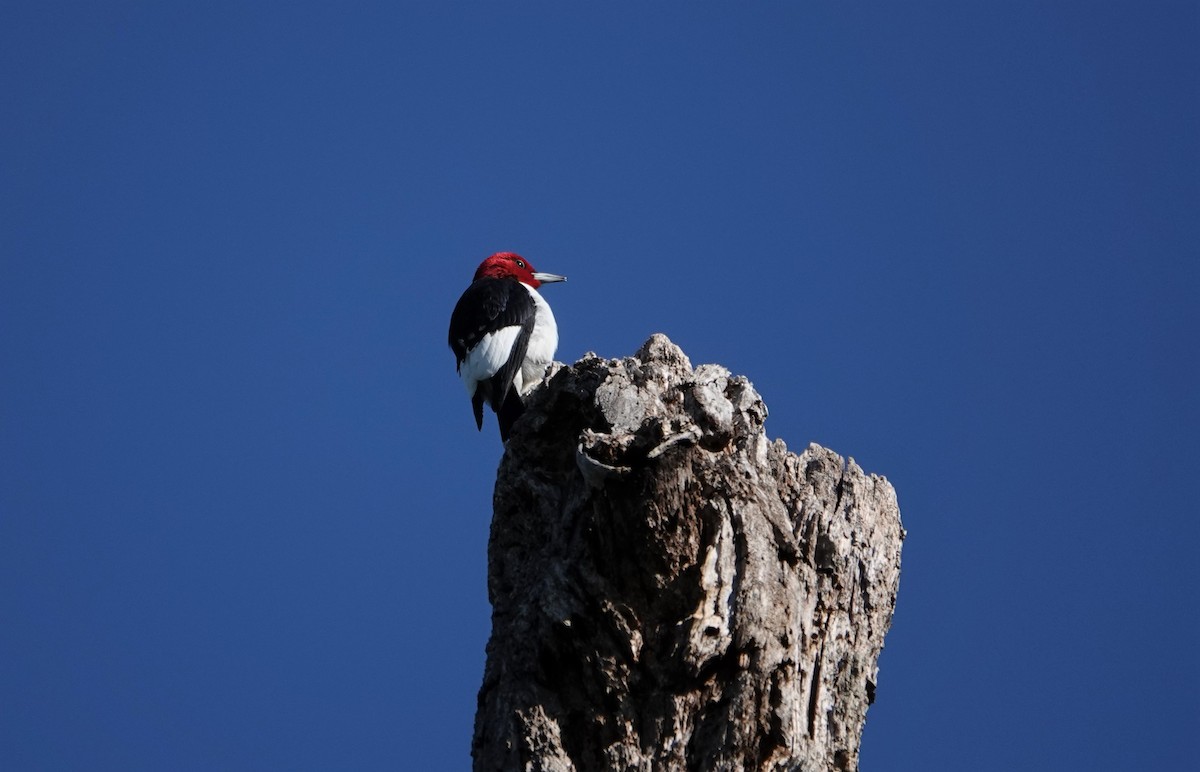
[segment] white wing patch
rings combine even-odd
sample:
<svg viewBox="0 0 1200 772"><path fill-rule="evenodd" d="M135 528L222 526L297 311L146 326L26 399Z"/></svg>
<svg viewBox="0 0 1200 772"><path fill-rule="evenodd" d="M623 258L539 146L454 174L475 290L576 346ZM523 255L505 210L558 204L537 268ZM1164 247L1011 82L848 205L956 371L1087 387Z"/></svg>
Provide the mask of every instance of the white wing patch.
<svg viewBox="0 0 1200 772"><path fill-rule="evenodd" d="M495 375L509 359L514 345L522 328L517 325L502 328L486 335L482 339L465 357L459 367L459 372L469 396L474 396L477 383L488 379Z"/></svg>

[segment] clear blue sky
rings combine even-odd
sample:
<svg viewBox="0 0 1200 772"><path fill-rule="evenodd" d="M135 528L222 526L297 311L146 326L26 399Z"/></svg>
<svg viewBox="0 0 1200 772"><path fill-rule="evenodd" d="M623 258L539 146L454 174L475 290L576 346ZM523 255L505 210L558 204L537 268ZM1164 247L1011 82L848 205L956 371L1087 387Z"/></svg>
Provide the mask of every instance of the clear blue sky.
<svg viewBox="0 0 1200 772"><path fill-rule="evenodd" d="M697 363L718 362L752 379L772 411L766 429L798 450L815 440L894 482L908 529L899 605L863 742L863 770L1180 769L1193 764L1200 713L1197 481L1200 369L1200 12L1195 2L610 4L6 3L0 14L0 769L11 770L465 769L489 623L485 584L491 487L501 448L493 422L477 434L444 337L450 310L478 262L493 250L514 250L571 281L545 290L561 325L560 359L629 355L653 331L667 332Z"/></svg>

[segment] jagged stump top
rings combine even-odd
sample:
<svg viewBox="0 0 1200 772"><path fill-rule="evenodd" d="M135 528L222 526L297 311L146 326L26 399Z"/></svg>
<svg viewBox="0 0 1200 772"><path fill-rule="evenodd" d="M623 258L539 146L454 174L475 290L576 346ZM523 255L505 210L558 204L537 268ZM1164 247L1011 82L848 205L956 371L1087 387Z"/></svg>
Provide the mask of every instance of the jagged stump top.
<svg viewBox="0 0 1200 772"><path fill-rule="evenodd" d="M748 380L714 364L693 368L684 353L663 335L654 335L630 358L608 360L589 354L571 366L558 366L528 401L526 416L516 423L498 472L489 553L489 596L493 604L493 626L473 745L476 769L855 769L865 711L874 694L878 655L894 609L903 534L894 492L888 482L814 444L797 456L765 436L766 406Z"/></svg>

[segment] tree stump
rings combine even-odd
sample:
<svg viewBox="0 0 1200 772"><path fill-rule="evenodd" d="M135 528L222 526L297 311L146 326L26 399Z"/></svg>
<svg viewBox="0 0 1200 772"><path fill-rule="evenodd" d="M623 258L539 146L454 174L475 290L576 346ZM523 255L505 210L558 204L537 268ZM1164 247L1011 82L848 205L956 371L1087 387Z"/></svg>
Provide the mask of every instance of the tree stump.
<svg viewBox="0 0 1200 772"><path fill-rule="evenodd" d="M903 531L892 485L814 444L797 455L764 434L766 406L748 381L712 364L693 369L683 352L663 335L655 335L631 358L609 361L590 354L571 367L558 366L528 401L526 415L517 423L497 473L487 579L494 621L471 748L476 770L855 770L866 709L874 697L878 656L895 607Z"/></svg>

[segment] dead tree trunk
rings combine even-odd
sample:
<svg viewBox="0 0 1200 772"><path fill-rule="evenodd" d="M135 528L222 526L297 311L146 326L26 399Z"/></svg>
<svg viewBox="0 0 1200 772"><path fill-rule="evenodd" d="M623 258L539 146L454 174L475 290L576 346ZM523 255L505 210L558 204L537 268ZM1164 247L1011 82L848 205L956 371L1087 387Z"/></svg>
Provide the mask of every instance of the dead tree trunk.
<svg viewBox="0 0 1200 772"><path fill-rule="evenodd" d="M477 770L855 770L866 709L874 696L878 656L895 606L903 531L891 484L815 444L797 456L764 435L765 406L749 382L716 365L692 368L683 352L662 335L655 335L630 359L606 360L591 356L558 371L531 399L527 415L517 424L499 469L489 550L489 594L493 607L493 628L478 705L472 751Z"/></svg>

